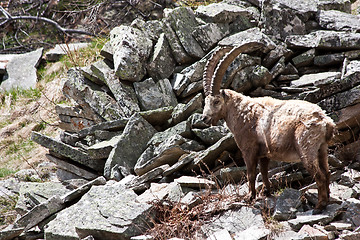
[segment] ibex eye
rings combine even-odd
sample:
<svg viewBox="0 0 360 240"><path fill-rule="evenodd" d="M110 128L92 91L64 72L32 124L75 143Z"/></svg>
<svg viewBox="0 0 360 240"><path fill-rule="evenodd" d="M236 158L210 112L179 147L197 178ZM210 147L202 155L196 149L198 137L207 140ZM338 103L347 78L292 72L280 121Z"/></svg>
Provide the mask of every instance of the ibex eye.
<svg viewBox="0 0 360 240"><path fill-rule="evenodd" d="M220 104L220 101L219 100L215 100L214 103L214 105L216 105Z"/></svg>

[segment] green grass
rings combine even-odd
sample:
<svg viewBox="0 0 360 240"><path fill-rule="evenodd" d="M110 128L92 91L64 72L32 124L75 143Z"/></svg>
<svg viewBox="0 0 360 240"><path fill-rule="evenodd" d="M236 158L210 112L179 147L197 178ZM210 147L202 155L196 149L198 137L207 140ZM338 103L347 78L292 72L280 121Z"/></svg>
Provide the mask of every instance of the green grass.
<svg viewBox="0 0 360 240"><path fill-rule="evenodd" d="M16 171L10 169L4 168L0 168L0 178L4 178L10 176L16 172Z"/></svg>
<svg viewBox="0 0 360 240"><path fill-rule="evenodd" d="M11 98L11 102L10 106L16 105L15 104L16 102L21 99L25 99L29 102L35 101L41 97L41 90L36 88L32 88L25 90L17 88L0 94L0 107L4 105L5 103L5 99L6 97L10 97Z"/></svg>

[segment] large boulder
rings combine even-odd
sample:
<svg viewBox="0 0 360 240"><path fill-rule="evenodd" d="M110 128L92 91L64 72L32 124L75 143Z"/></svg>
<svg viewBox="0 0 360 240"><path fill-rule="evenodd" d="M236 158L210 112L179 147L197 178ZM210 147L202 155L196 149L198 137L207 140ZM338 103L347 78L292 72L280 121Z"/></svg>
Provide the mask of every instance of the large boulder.
<svg viewBox="0 0 360 240"><path fill-rule="evenodd" d="M205 54L198 42L195 39L192 34L193 31L199 24L196 19L193 10L190 8L180 7L167 11L165 21L167 21L175 32L177 36L185 50L188 55L194 58L198 59L202 58Z"/></svg>
<svg viewBox="0 0 360 240"><path fill-rule="evenodd" d="M116 169L113 167L120 167L122 176L126 176L133 172L133 169L138 159L147 146L147 143L151 138L157 131L139 114L135 113L130 119L124 130L117 143L111 152L106 162L104 170L104 176L108 178L113 174Z"/></svg>
<svg viewBox="0 0 360 240"><path fill-rule="evenodd" d="M322 9L319 13L318 18L319 23L322 28L330 30L344 31L359 32L360 30L360 16L358 15L354 15L349 13L345 13L340 11L332 10L327 11L323 10Z"/></svg>
<svg viewBox="0 0 360 240"><path fill-rule="evenodd" d="M55 219L48 224L45 229L45 238L49 240L62 239L66 240L81 239L90 235L98 239L130 239L130 237L138 235L150 225L146 224L151 220L151 205L144 203L140 203L136 201L137 195L131 190L126 188L120 184L113 184L109 183L104 186L93 186L88 193L83 196L79 202L57 214Z"/></svg>
<svg viewBox="0 0 360 240"><path fill-rule="evenodd" d="M12 89L18 89L16 88L25 89L30 89L36 87L37 79L37 72L36 68L40 62L43 52L43 47L34 51L27 53L22 54L14 55L11 59L7 64L6 69L8 76L8 78L1 82L0 87L0 91L9 91Z"/></svg>
<svg viewBox="0 0 360 240"><path fill-rule="evenodd" d="M150 55L152 48L152 42L141 30L131 27L122 25L113 29L110 33L110 42L114 50L114 55L113 55L115 71L116 74L121 80L134 81L132 82L139 81L146 75L146 64L147 60Z"/></svg>

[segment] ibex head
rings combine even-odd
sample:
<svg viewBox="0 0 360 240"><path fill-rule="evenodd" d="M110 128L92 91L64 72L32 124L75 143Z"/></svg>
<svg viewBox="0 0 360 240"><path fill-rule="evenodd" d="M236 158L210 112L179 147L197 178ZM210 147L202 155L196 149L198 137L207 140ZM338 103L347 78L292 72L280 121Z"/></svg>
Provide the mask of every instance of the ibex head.
<svg viewBox="0 0 360 240"><path fill-rule="evenodd" d="M216 125L219 120L224 118L226 114L226 95L224 91L220 89L222 80L227 68L236 57L241 53L249 52L254 51L259 49L264 46L260 43L254 42L249 42L237 47L223 47L214 52L210 59L208 61L206 65L203 77L203 82L205 97L205 104L203 114L203 119L206 124Z"/></svg>

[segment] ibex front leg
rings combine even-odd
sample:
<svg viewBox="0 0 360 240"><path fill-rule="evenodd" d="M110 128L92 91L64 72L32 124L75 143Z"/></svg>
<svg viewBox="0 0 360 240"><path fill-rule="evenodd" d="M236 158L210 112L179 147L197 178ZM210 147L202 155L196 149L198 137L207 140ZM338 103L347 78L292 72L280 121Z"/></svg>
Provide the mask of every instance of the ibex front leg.
<svg viewBox="0 0 360 240"><path fill-rule="evenodd" d="M256 190L255 186L256 174L256 169L258 161L257 151L245 151L247 152L243 152L243 156L247 169L247 177L249 184L249 193L247 197L246 196L247 200L252 200L256 198Z"/></svg>

